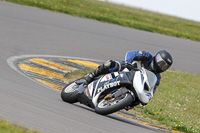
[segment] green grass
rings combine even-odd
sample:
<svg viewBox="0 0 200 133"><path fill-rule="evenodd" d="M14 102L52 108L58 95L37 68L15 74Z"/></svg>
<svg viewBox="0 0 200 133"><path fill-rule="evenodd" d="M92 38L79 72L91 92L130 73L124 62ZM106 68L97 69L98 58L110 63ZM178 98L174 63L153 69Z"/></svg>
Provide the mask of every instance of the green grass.
<svg viewBox="0 0 200 133"><path fill-rule="evenodd" d="M65 76L64 76L66 79L68 83L69 83L75 80L83 77L88 74L91 70L75 70L77 71L73 71L72 73L69 73Z"/></svg>
<svg viewBox="0 0 200 133"><path fill-rule="evenodd" d="M13 125L5 121L0 120L0 133L39 133L37 132L33 132L35 131L25 129L18 126Z"/></svg>
<svg viewBox="0 0 200 133"><path fill-rule="evenodd" d="M96 0L2 0L5 1L12 2L24 5L27 5L41 8L68 14L85 18L94 19L99 21L111 23L128 27L144 30L148 31L177 37L200 41L200 23L186 20L178 18L160 14L147 11L134 8L130 8L105 2L101 2Z"/></svg>

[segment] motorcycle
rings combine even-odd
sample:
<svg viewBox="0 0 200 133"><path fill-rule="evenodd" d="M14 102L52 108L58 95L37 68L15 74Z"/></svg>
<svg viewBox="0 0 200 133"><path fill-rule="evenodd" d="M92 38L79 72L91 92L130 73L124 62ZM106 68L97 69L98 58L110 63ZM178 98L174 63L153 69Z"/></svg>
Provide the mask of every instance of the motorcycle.
<svg viewBox="0 0 200 133"><path fill-rule="evenodd" d="M63 89L61 93L61 97L63 101L70 103L74 103L79 102L89 107L94 109L96 113L103 115L107 115L118 111L122 109L126 109L127 110L131 108L139 103L146 105L153 97L153 90L157 80L157 78L155 74L148 70L143 67L139 67L141 68L135 68L130 70L126 68L122 71L118 72L113 72L108 74L102 75L98 77L88 85L85 85L86 80L85 82L84 78L79 79L72 82L65 87Z"/></svg>

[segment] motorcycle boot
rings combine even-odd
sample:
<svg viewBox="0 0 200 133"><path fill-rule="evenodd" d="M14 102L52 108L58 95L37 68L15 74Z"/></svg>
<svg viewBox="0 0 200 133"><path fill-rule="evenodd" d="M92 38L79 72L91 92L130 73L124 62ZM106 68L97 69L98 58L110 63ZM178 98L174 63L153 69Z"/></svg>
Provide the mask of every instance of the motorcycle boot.
<svg viewBox="0 0 200 133"><path fill-rule="evenodd" d="M85 76L86 84L88 84L93 81L95 77L100 76L100 75L109 73L109 69L113 67L113 65L114 67L116 62L111 60L109 60L103 64L99 66L98 67L98 68L92 71L88 74Z"/></svg>

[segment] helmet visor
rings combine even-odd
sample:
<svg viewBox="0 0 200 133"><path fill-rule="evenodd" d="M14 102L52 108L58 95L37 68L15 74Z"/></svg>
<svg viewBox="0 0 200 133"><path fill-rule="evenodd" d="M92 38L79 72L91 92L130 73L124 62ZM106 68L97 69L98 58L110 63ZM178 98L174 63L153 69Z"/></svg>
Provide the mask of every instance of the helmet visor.
<svg viewBox="0 0 200 133"><path fill-rule="evenodd" d="M160 54L157 54L155 58L155 60L160 70L165 71L171 66L165 62L162 58Z"/></svg>

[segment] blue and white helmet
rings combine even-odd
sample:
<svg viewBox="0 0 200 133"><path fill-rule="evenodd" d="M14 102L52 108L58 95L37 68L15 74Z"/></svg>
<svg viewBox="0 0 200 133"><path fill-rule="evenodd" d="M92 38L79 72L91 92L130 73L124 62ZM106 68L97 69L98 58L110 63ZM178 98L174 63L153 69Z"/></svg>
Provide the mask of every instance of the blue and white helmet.
<svg viewBox="0 0 200 133"><path fill-rule="evenodd" d="M171 54L165 50L160 50L154 57L150 65L151 69L155 72L158 73L164 72L165 71L172 65L173 61Z"/></svg>

